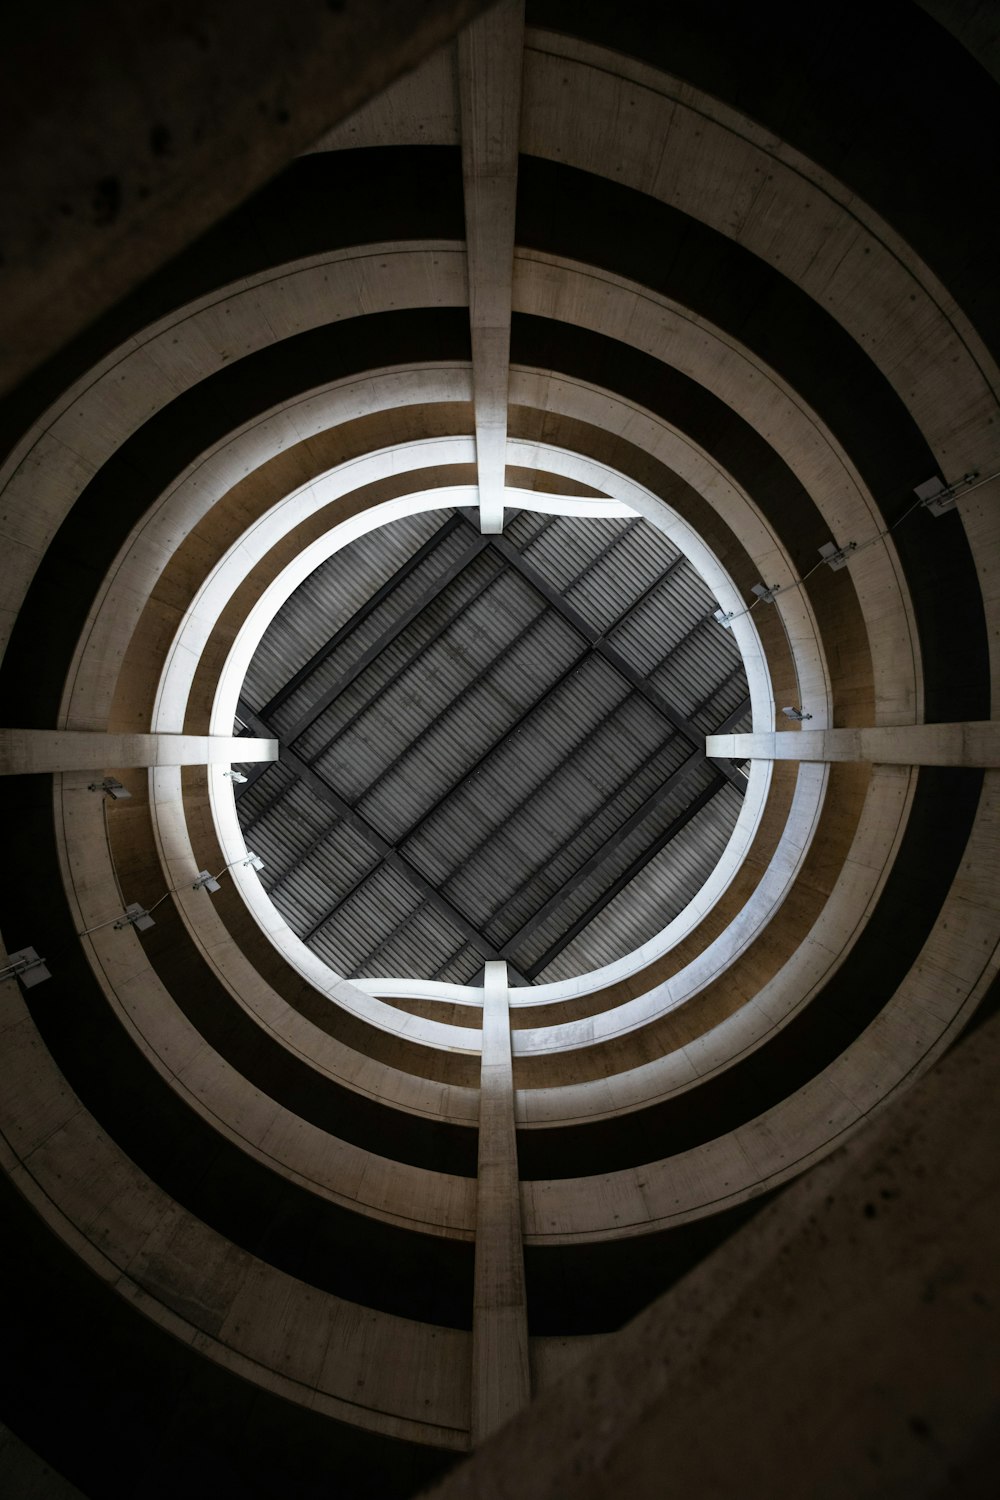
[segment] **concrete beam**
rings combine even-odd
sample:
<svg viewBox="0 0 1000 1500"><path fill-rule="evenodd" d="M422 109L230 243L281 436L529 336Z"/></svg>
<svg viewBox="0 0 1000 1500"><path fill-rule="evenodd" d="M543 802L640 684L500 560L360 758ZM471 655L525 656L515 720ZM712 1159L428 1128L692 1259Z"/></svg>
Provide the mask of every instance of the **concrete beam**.
<svg viewBox="0 0 1000 1500"><path fill-rule="evenodd" d="M218 0L210 7L191 0L123 8L112 0L94 0L86 6L33 7L7 19L0 48L0 136L8 145L0 203L4 258L0 304L0 392L9 388L320 138L479 15L490 0L342 0L325 6L302 0L262 8L251 26L239 0Z"/></svg>
<svg viewBox="0 0 1000 1500"><path fill-rule="evenodd" d="M507 970L504 962L487 962L484 979L473 1333L472 1408L472 1442L477 1444L515 1415L530 1399L529 1349L518 1170L515 1132Z"/></svg>
<svg viewBox="0 0 1000 1500"><path fill-rule="evenodd" d="M162 766L232 764L275 761L278 757L278 743L275 739L223 736L198 736L178 734L107 734L85 731L55 730L0 729L0 775L12 775Z"/></svg>
<svg viewBox="0 0 1000 1500"><path fill-rule="evenodd" d="M457 45L475 414L481 531L495 534L503 530L510 330L524 31L524 0L504 0L461 34Z"/></svg>
<svg viewBox="0 0 1000 1500"><path fill-rule="evenodd" d="M706 737L706 755L710 758L733 760L753 759L822 762L854 762L916 766L959 766L983 768L1000 766L1000 721L975 722L737 734L719 734Z"/></svg>

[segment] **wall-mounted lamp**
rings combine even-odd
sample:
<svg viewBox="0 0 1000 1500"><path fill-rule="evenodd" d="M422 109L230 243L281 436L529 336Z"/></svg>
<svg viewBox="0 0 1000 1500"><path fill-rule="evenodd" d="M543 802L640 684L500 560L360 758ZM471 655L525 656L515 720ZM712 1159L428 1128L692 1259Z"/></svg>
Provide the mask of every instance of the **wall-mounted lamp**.
<svg viewBox="0 0 1000 1500"><path fill-rule="evenodd" d="M782 714L787 718L799 722L811 719L813 717L811 713L805 712L799 708L792 706L786 706L781 709Z"/></svg>
<svg viewBox="0 0 1000 1500"><path fill-rule="evenodd" d="M38 955L33 947L26 948L10 953L8 965L0 971L0 979L18 978L25 988L30 988L51 978L51 974L46 965L46 960Z"/></svg>
<svg viewBox="0 0 1000 1500"><path fill-rule="evenodd" d="M195 890L205 889L213 893L221 889L218 878L214 876L207 870L202 870L198 872L198 877L191 888Z"/></svg>
<svg viewBox="0 0 1000 1500"><path fill-rule="evenodd" d="M960 490L971 485L979 476L978 471L971 471L950 486L946 486L940 476L935 476L914 488L914 492L921 506L935 516L940 516L953 509Z"/></svg>
<svg viewBox="0 0 1000 1500"><path fill-rule="evenodd" d="M92 791L103 791L115 799L123 799L130 798L131 794L119 781L112 777L105 777L102 781L89 784L88 789Z"/></svg>
<svg viewBox="0 0 1000 1500"><path fill-rule="evenodd" d="M137 903L131 903L126 907L124 915L112 923L115 930L121 930L128 926L132 926L142 932L154 926L155 922L147 910Z"/></svg>
<svg viewBox="0 0 1000 1500"><path fill-rule="evenodd" d="M713 612L713 617L723 628L730 629L732 620L734 619L734 613L725 611L720 608Z"/></svg>
<svg viewBox="0 0 1000 1500"><path fill-rule="evenodd" d="M752 586L751 590L761 602L769 603L773 603L779 590L779 585L765 586L762 582Z"/></svg>
<svg viewBox="0 0 1000 1500"><path fill-rule="evenodd" d="M223 776L233 781L233 782L242 784L247 782L248 778L246 775L236 770L223 771Z"/></svg>
<svg viewBox="0 0 1000 1500"><path fill-rule="evenodd" d="M857 544L852 541L839 548L832 541L824 544L819 548L819 553L823 561L834 571L839 570L846 566L851 554L856 550Z"/></svg>

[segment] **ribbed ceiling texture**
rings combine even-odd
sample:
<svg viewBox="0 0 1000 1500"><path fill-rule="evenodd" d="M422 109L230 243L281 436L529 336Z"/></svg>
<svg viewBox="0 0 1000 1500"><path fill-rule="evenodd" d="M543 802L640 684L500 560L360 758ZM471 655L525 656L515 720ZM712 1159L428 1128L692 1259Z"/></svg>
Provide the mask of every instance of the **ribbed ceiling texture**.
<svg viewBox="0 0 1000 1500"><path fill-rule="evenodd" d="M516 513L500 537L482 536L474 514L436 511L381 528L332 557L297 589L269 626L245 681L237 730L279 738L281 761L247 766L236 800L247 843L265 861L261 882L294 932L338 972L350 977L395 976L472 983L487 959L507 959L513 983L560 979L617 959L657 933L688 903L720 857L738 814L745 775L704 757L705 733L750 727L746 677L733 636L712 618L717 604L688 560L646 521Z"/></svg>

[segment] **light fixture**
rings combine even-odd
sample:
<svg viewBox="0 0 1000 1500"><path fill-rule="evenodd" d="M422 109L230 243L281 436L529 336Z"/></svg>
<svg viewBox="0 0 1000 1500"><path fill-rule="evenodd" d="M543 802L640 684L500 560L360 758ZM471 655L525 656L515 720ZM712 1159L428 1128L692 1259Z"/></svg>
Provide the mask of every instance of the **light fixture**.
<svg viewBox="0 0 1000 1500"><path fill-rule="evenodd" d="M811 713L805 712L801 709L793 706L786 706L781 709L782 714L789 719L799 722L811 719L813 717Z"/></svg>
<svg viewBox="0 0 1000 1500"><path fill-rule="evenodd" d="M762 583L757 583L751 587L751 592L755 594L761 602L773 603L779 590L779 585L774 585L770 587L766 586Z"/></svg>
<svg viewBox="0 0 1000 1500"><path fill-rule="evenodd" d="M231 780L236 783L246 783L248 779L246 775L236 770L223 771L223 776Z"/></svg>
<svg viewBox="0 0 1000 1500"><path fill-rule="evenodd" d="M92 791L101 791L109 794L116 799L131 798L131 793L119 781L112 777L105 777L102 781L89 784L88 789Z"/></svg>
<svg viewBox="0 0 1000 1500"><path fill-rule="evenodd" d="M856 550L857 544L852 541L839 548L832 541L824 544L818 549L821 557L833 571L837 571L846 566L851 554Z"/></svg>
<svg viewBox="0 0 1000 1500"><path fill-rule="evenodd" d="M244 867L251 866L256 870L263 869L265 862L253 852L248 851L246 857L236 863L241 863Z"/></svg>
<svg viewBox="0 0 1000 1500"><path fill-rule="evenodd" d="M114 930L121 930L128 926L132 926L142 932L154 926L155 922L147 910L138 903L130 903L126 908L124 914L118 919L113 922Z"/></svg>
<svg viewBox="0 0 1000 1500"><path fill-rule="evenodd" d="M941 516L954 508L958 492L961 488L971 485L979 476L978 471L971 471L948 487L938 475L915 487L914 492L921 506L935 516Z"/></svg>
<svg viewBox="0 0 1000 1500"><path fill-rule="evenodd" d="M195 890L205 889L213 893L221 889L219 880L207 870L202 870L198 872L198 877L191 888Z"/></svg>
<svg viewBox="0 0 1000 1500"><path fill-rule="evenodd" d="M30 988L51 978L51 974L46 965L46 960L38 955L37 951L32 946L8 954L9 964L0 973L0 979L17 977L26 988Z"/></svg>
<svg viewBox="0 0 1000 1500"><path fill-rule="evenodd" d="M730 629L734 616L733 612L727 612L720 608L713 612L713 617L723 628Z"/></svg>

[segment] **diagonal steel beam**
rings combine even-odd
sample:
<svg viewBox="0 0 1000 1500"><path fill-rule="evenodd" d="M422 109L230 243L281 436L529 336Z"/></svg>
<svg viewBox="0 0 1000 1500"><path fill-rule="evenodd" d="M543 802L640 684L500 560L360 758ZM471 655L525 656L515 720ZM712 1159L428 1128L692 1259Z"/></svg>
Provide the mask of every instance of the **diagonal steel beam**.
<svg viewBox="0 0 1000 1500"><path fill-rule="evenodd" d="M270 886L268 892L272 900L276 891L290 878L299 871L313 853L332 835L339 825L339 820L336 820L319 831L298 853L280 876ZM377 866L377 855L374 861L359 878L358 885ZM244 830L245 834L251 825L247 824Z"/></svg>
<svg viewBox="0 0 1000 1500"><path fill-rule="evenodd" d="M448 631L469 611L481 602L486 593L502 580L505 570L500 569L480 590L450 615L445 615L412 656L406 658L359 706L310 757L309 764L314 764L321 759L335 742L351 730L357 722L377 704L384 695L397 685Z"/></svg>
<svg viewBox="0 0 1000 1500"><path fill-rule="evenodd" d="M432 555L443 542L461 526L461 517L454 515L442 525L376 590L281 688L261 710L262 716L268 720L352 633Z"/></svg>
<svg viewBox="0 0 1000 1500"><path fill-rule="evenodd" d="M508 727L498 740L494 741L466 770L458 781L444 793L416 819L399 839L400 846L408 842L472 776L476 774L492 755L508 744L538 707L542 700L556 691L578 671L587 654L583 653L577 657L553 680L545 685L542 691Z"/></svg>
<svg viewBox="0 0 1000 1500"><path fill-rule="evenodd" d="M666 584L671 577L686 561L685 555L681 554L665 567L663 572L655 577L627 607L609 628L607 633L609 637L615 634L624 624L639 606L661 587Z"/></svg>
<svg viewBox="0 0 1000 1500"><path fill-rule="evenodd" d="M588 877L643 820L680 781L707 763L707 754L690 756L675 772L650 794L622 828L593 855L590 861L573 875L547 903L547 910L552 911L563 897ZM510 945L519 940L539 918L545 919L546 907L513 935L503 949L505 953ZM634 863L637 869L664 845L655 841L644 853L640 854ZM748 696L723 722L730 724L737 721L751 703ZM646 768L666 747L662 747L644 762L642 769ZM509 901L491 913L489 921L493 922ZM699 704L695 711L700 712L711 700L711 695ZM717 763L714 769L717 775L721 775L721 768ZM553 857L557 857L566 845L562 844ZM537 869L529 878L533 879Z"/></svg>
<svg viewBox="0 0 1000 1500"><path fill-rule="evenodd" d="M466 945L461 943L459 946L450 951L429 977L433 981L439 980L444 972ZM467 982L481 987L474 974ZM519 976L519 983L524 983L523 976ZM482 970L480 965L479 973L481 976Z"/></svg>
<svg viewBox="0 0 1000 1500"><path fill-rule="evenodd" d="M673 707L660 691L647 680L571 603L503 536L491 535L488 539L490 545L542 595L594 649L693 745L704 749L705 735L688 718ZM733 768L720 764L720 772L742 792L744 783Z"/></svg>
<svg viewBox="0 0 1000 1500"><path fill-rule="evenodd" d="M444 721L482 682L482 677L472 677L442 709L440 715L425 726L408 743L400 756L375 777L362 794L361 801L367 800L379 787L429 735L440 729ZM544 608L503 647L491 661L491 669L495 669L518 647L543 620L547 612ZM492 751L508 738L511 730L507 729L501 739L489 746L482 756L478 758L445 795L445 798L458 789ZM537 697L529 707L514 723L519 726L537 703ZM583 654L574 659L573 666L578 665ZM543 690L543 694L549 690L548 685ZM418 821L424 821L425 813Z"/></svg>
<svg viewBox="0 0 1000 1500"><path fill-rule="evenodd" d="M293 771L317 798L335 810L342 821L347 824L379 854L381 863L387 864L407 879L474 948L486 958L497 961L501 956L496 948L396 847L391 844L349 803L343 798L291 749L281 743L279 759ZM239 708L239 717L254 727L265 722L242 701ZM313 932L335 911L335 907L320 920ZM269 729L266 737L275 737Z"/></svg>
<svg viewBox="0 0 1000 1500"><path fill-rule="evenodd" d="M602 546L599 550L586 564L567 587L567 592L575 588L599 566L642 522L643 518L638 515L626 522L607 543ZM537 538L536 534L529 545L533 545Z"/></svg>
<svg viewBox="0 0 1000 1500"><path fill-rule="evenodd" d="M633 773L631 778L607 796L582 825L576 827L550 852L530 869L521 885L493 908L484 927L488 927L501 920L504 914L523 891L545 867L560 859L589 824L602 817L608 809L628 791L631 780L645 773L674 743L677 737L675 732L645 757ZM690 768L693 773L699 768L696 761Z"/></svg>
<svg viewBox="0 0 1000 1500"><path fill-rule="evenodd" d="M655 788L632 815L574 873L501 947L502 956L508 957L516 945L533 930L544 923L576 888L594 873L675 788L706 763L704 750L694 750L690 756Z"/></svg>
<svg viewBox="0 0 1000 1500"><path fill-rule="evenodd" d="M713 799L726 783L720 774L661 832L651 846L642 852L565 932L525 971L529 980L533 981L600 913L683 828Z"/></svg>
<svg viewBox="0 0 1000 1500"><path fill-rule="evenodd" d="M526 886L533 880L545 865L559 859L577 836L580 830L575 830L540 862L535 865L519 888L495 907L483 927L488 927L501 918L503 914ZM674 741L675 734L644 758L632 777L644 774ZM602 816L609 806L629 788L627 783L603 801L593 815L591 821ZM690 758L684 764L690 774L697 771L702 763L695 758ZM703 698L694 711L699 714L711 701L713 693ZM751 701L747 697L735 712L742 714ZM724 722L730 724L737 721L730 716ZM742 671L742 664L736 669Z"/></svg>
<svg viewBox="0 0 1000 1500"><path fill-rule="evenodd" d="M249 792L256 783L271 767L275 763L259 763L252 766L245 774L247 778L245 782L234 786L234 795L237 802Z"/></svg>
<svg viewBox="0 0 1000 1500"><path fill-rule="evenodd" d="M478 676L472 678L443 708L440 715L426 725L410 740L402 754L392 762L367 786L359 799L359 804L369 798L376 790L427 737L440 728L442 721L481 684L482 679ZM489 747L479 759L473 763L458 782L403 835L399 838L398 842L401 846L416 827L423 823L432 811L466 780L493 751L506 741L537 704L537 697L526 711L504 733L502 738ZM492 659L490 667L493 671L544 620L547 610L544 606L539 613L510 640ZM406 672L432 642L438 638L436 634L409 663L376 693L361 710L348 721L334 738L338 737L401 675ZM556 686L584 658L582 653L574 661L569 668L543 690L543 695ZM331 739L313 760L317 759L330 747ZM464 611L464 607L452 619L459 619ZM493 582L498 582L503 575L499 574Z"/></svg>
<svg viewBox="0 0 1000 1500"><path fill-rule="evenodd" d="M427 887L408 921L426 906L432 906L463 934L463 941L444 961L445 966L463 946L472 946L485 960L488 942L430 883L424 882ZM418 873L408 866L401 870L398 862L386 857L380 859L341 897L320 916L300 938L307 944L341 909L384 864L388 864L408 878ZM510 972L520 986L529 982L517 967L510 966ZM371 956L395 936L398 929L394 929L393 933L368 954L363 961L368 962Z"/></svg>
<svg viewBox="0 0 1000 1500"><path fill-rule="evenodd" d="M289 745L299 738L331 705L414 621L440 594L488 545L488 539L478 536L446 570L435 578L421 594L362 654L299 718L286 732L283 738Z"/></svg>
<svg viewBox="0 0 1000 1500"><path fill-rule="evenodd" d="M735 708L711 733L720 734L729 732L745 715L751 706L751 700L748 694Z"/></svg>
<svg viewBox="0 0 1000 1500"><path fill-rule="evenodd" d="M567 750L558 763L530 788L521 804L522 808L529 806L540 793L558 777L591 745L598 734L621 710L623 702L617 702L605 711L591 728ZM460 875L502 829L502 823L490 828L449 875L446 885ZM608 805L621 795L623 787L619 785L605 798L594 812L586 814L582 821L575 825L569 837L560 848L573 841L593 819L601 814ZM659 746L653 757L662 753L676 739L676 732L672 732ZM519 892L538 872L539 866L535 866L528 878L508 899L514 899ZM464 783L479 768L477 763L453 790L458 791ZM448 799L449 793L439 800L439 805ZM499 748L499 743L487 752L487 756L493 753L493 749ZM493 921L497 908L490 915L489 921ZM423 823L429 814L418 820ZM557 856L549 855L545 862ZM570 671L566 676L573 675Z"/></svg>

